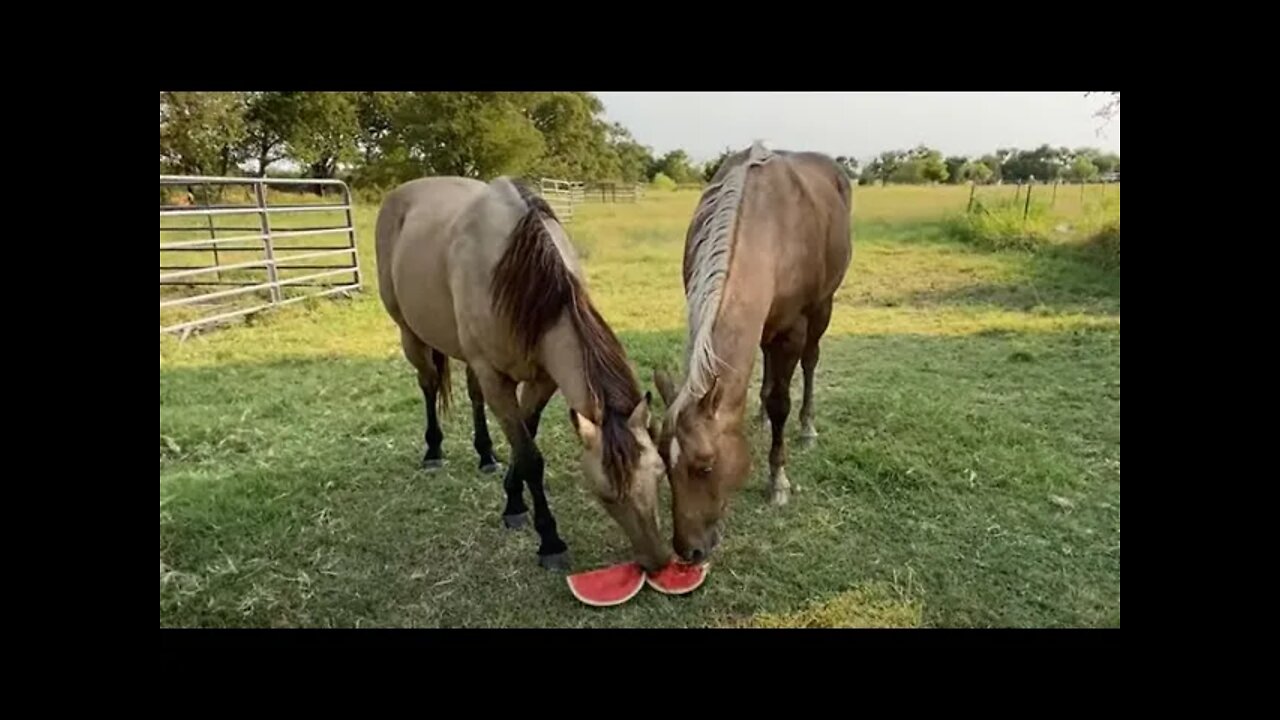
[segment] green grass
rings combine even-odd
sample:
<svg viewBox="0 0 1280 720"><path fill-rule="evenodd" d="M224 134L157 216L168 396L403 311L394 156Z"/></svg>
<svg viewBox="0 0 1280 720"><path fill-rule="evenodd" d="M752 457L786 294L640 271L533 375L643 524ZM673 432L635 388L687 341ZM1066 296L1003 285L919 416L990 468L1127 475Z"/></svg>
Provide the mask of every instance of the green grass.
<svg viewBox="0 0 1280 720"><path fill-rule="evenodd" d="M790 506L774 509L763 494L767 435L756 429L754 475L733 505L727 535L706 584L691 596L673 598L646 591L619 609L595 610L577 604L559 577L537 568L533 530L503 531L501 479L475 474L466 403L445 420L447 469L430 475L416 470L422 452L423 412L419 391L373 288L372 207L360 207L357 222L367 290L354 300L323 301L180 342L162 337L160 377L160 613L162 626L557 626L561 627L750 626L1118 626L1120 621L1120 275L1066 246L1055 252L991 252L950 239L942 220L967 204L967 188L859 188L857 195L855 256L828 334L817 376L818 446L804 451L793 444L789 474L796 489ZM652 367L677 365L682 341L682 238L698 194L652 191L639 205L582 205L570 230L583 252L593 297L622 340L647 386ZM625 559L626 541L578 483L576 441L557 396L540 433L551 503L579 570ZM1068 224L1089 214L1064 186L1053 211ZM490 423L502 456L508 453L496 423ZM454 397L466 398L459 371Z"/></svg>

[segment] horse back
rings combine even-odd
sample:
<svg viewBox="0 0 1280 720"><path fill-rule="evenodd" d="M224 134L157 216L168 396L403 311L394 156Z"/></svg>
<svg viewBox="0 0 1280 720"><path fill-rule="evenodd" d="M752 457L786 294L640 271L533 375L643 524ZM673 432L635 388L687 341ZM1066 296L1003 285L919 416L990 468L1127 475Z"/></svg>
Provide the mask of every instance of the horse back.
<svg viewBox="0 0 1280 720"><path fill-rule="evenodd" d="M487 188L484 183L466 178L435 177L413 180L400 186L387 195L380 210L375 231L375 250L381 297L388 312L396 322L429 346L451 355L456 353L458 343L450 288L449 249L454 239L454 220Z"/></svg>
<svg viewBox="0 0 1280 720"><path fill-rule="evenodd" d="M830 299L843 281L852 256L850 225L852 202L851 186L843 170L830 158L820 153L804 152L778 152L776 160L758 167L750 181L742 215L739 241L754 249L755 262L767 265L772 276L775 307L771 315L789 316L825 302Z"/></svg>

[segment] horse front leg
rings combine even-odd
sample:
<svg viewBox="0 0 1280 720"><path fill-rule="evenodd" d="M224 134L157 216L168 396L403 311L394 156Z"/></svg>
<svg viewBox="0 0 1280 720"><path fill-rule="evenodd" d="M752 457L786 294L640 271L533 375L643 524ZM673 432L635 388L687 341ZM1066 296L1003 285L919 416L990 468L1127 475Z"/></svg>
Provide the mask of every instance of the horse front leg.
<svg viewBox="0 0 1280 720"><path fill-rule="evenodd" d="M538 556L540 565L550 570L567 570L569 566L568 550L557 530L557 525L546 498L544 487L544 460L526 423L532 413L522 412L522 404L516 393L517 384L514 380L487 367L478 366L475 370L486 402L496 415L511 448L512 458L504 483L507 494L507 504L503 512L504 523L510 528L522 525L527 509L522 498L522 486L527 484L534 502L534 526L540 538ZM523 398L530 409L544 406L555 389L554 383L538 383L528 384Z"/></svg>
<svg viewBox="0 0 1280 720"><path fill-rule="evenodd" d="M771 502L775 505L785 505L789 500L791 488L785 469L787 458L787 450L785 442L785 426L791 407L790 386L793 375L803 349L804 329L802 325L774 339L767 351L770 357L771 375L767 399L767 406L772 434L772 440L769 459L770 473L768 486Z"/></svg>

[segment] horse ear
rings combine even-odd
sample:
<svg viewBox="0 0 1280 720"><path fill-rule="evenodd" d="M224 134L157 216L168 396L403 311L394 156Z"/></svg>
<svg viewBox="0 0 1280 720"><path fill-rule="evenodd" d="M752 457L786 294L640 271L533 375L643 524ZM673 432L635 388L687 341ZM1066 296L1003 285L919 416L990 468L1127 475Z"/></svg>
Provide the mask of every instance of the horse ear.
<svg viewBox="0 0 1280 720"><path fill-rule="evenodd" d="M664 370L655 370L653 374L653 380L665 405L670 406L674 400L676 395L673 384L669 375Z"/></svg>
<svg viewBox="0 0 1280 720"><path fill-rule="evenodd" d="M648 422L649 416L649 404L651 401L651 394L647 391L645 396L635 407L628 420L628 426L635 428L645 428Z"/></svg>
<svg viewBox="0 0 1280 720"><path fill-rule="evenodd" d="M571 420L580 439L586 447L593 450L598 448L600 444L600 428L590 420L580 415L571 408L570 413Z"/></svg>
<svg viewBox="0 0 1280 720"><path fill-rule="evenodd" d="M721 387L718 382L718 375L712 377L710 386L699 402L699 409L707 416L714 416L719 406L722 396Z"/></svg>

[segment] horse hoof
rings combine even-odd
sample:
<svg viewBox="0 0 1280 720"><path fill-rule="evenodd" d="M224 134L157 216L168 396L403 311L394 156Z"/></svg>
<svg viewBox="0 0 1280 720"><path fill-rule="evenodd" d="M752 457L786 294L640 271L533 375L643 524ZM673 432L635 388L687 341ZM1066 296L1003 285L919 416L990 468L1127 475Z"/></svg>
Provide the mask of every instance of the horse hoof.
<svg viewBox="0 0 1280 720"><path fill-rule="evenodd" d="M503 516L503 522L506 528L511 529L518 529L524 527L527 522L527 512L522 512L516 514Z"/></svg>
<svg viewBox="0 0 1280 720"><path fill-rule="evenodd" d="M439 458L434 459L423 459L421 466L423 470L434 470L442 468L444 465L444 460Z"/></svg>
<svg viewBox="0 0 1280 720"><path fill-rule="evenodd" d="M776 507L780 507L784 506L789 502L790 494L790 490L780 489L773 492L771 500L771 504Z"/></svg>
<svg viewBox="0 0 1280 720"><path fill-rule="evenodd" d="M501 465L496 462L480 466L479 471L483 474L493 474L501 469Z"/></svg>
<svg viewBox="0 0 1280 720"><path fill-rule="evenodd" d="M803 449L808 449L816 446L818 435L815 433L811 434L802 434L799 438L799 446Z"/></svg>
<svg viewBox="0 0 1280 720"><path fill-rule="evenodd" d="M556 572L567 572L570 568L569 554L567 550L562 552L548 555L539 555L539 565L545 569Z"/></svg>

